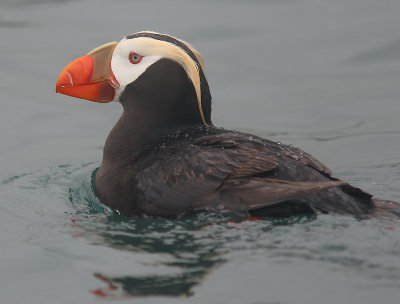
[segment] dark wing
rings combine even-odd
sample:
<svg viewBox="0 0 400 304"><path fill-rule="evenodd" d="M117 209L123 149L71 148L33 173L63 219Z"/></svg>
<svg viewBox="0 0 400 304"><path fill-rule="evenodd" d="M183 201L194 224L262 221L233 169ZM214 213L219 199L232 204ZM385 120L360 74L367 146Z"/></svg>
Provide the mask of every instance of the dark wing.
<svg viewBox="0 0 400 304"><path fill-rule="evenodd" d="M267 152L275 159L286 162L290 159L296 161L299 165L303 165L312 168L326 176L331 176L332 172L331 170L313 156L302 150L291 145L287 145L272 141L256 136L249 134L233 131L232 131L215 136L207 136L199 138L196 142L201 145L205 145L220 146L222 143L227 146L232 146L233 143L242 147L250 146L255 150Z"/></svg>
<svg viewBox="0 0 400 304"><path fill-rule="evenodd" d="M158 158L138 173L136 177L138 189L141 197L138 201L142 202L140 206L145 214L174 217L182 215L192 210L202 209L244 211L272 205L297 197L312 193L319 190L344 184L340 181L314 181L310 182L286 181L272 178L258 177L274 170L278 167L278 162L275 152L256 140L235 134L229 133L228 134L204 136L197 139L190 144L176 144L157 152Z"/></svg>
<svg viewBox="0 0 400 304"><path fill-rule="evenodd" d="M268 178L253 178L251 179L244 179L240 181L234 180L229 180L222 186L220 191L213 196L200 199L195 204L196 209L223 209L237 211L248 211L274 205L283 202L296 199L323 189L344 185L343 181L300 182L294 182ZM215 206L212 202L216 202L220 205Z"/></svg>

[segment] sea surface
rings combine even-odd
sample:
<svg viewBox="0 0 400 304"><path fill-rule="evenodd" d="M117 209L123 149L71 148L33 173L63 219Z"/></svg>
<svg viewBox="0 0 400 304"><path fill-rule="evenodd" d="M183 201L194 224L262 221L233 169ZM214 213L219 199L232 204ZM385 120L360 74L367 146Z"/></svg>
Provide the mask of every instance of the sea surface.
<svg viewBox="0 0 400 304"><path fill-rule="evenodd" d="M174 35L191 43L202 53L213 98L213 118L215 125L245 131L302 148L329 166L335 175L381 198L400 201L400 0L245 0L145 0L75 0L0 0L0 303L131 303L328 304L332 303L373 304L400 303L400 221L395 219L358 220L352 217L335 215L301 216L245 221L232 214L202 213L178 220L150 219L131 219L115 214L99 202L93 192L92 179L101 161L103 142L123 110L118 103L97 104L56 94L55 84L61 71L69 62L102 44L141 30L151 30Z"/></svg>

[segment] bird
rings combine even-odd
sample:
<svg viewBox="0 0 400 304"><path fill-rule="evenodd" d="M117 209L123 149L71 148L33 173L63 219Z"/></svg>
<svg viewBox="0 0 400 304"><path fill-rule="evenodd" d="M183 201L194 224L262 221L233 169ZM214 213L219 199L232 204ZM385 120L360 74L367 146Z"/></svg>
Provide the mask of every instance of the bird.
<svg viewBox="0 0 400 304"><path fill-rule="evenodd" d="M333 176L331 170L311 155L293 146L276 142L254 135L214 126L211 117L212 100L202 57L192 45L173 36L150 31L141 31L98 47L67 65L60 74L56 86L57 93L101 103L116 101L123 105L123 113L109 134L104 145L102 162L95 176L94 183L95 192L100 201L122 215L130 217L180 218L199 212L230 212L247 216L290 216L307 213L319 215L324 213L349 215L361 218L376 216L397 216L400 208L398 203L373 198L370 194Z"/></svg>

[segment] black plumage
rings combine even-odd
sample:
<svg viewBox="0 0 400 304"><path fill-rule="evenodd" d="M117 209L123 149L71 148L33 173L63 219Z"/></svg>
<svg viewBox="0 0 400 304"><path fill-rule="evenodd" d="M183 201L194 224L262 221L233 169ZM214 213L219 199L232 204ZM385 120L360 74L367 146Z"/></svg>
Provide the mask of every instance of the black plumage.
<svg viewBox="0 0 400 304"><path fill-rule="evenodd" d="M259 215L289 215L301 212L330 212L366 216L375 212L375 205L370 195L341 181L331 177L331 171L312 156L299 149L251 135L212 126L207 127L202 124L196 105L194 91L183 69L175 62L163 59L152 66L138 79L126 89L120 100L125 109L122 117L110 134L105 147L103 163L96 177L96 192L103 202L127 216L140 216L145 215L167 217L179 217L197 210L214 210L244 212ZM159 79L154 75L171 75Z"/></svg>
<svg viewBox="0 0 400 304"><path fill-rule="evenodd" d="M155 216L175 218L201 210L231 211L254 215L290 215L304 212L348 214L363 217L374 215L395 215L399 208L398 203L373 199L371 195L331 176L331 171L324 165L309 154L295 147L275 142L252 135L214 127L211 118L211 94L198 57L187 44L170 36L149 32L142 32L126 37L132 39L147 38L166 41L185 51L197 65L201 87L201 101L192 80L182 63L170 58L162 58L153 63L136 79L124 87L118 98L124 109L122 116L111 131L104 146L103 160L95 178L95 192L103 203L127 216ZM68 77L61 75L57 89L70 88ZM79 92L76 96L87 96ZM118 75L118 71L114 69L113 74Z"/></svg>
<svg viewBox="0 0 400 304"><path fill-rule="evenodd" d="M377 212L375 202L369 194L342 181L331 177L330 170L310 155L296 148L271 141L251 135L219 128L201 126L192 128L175 130L168 134L149 140L131 164L117 172L125 171L126 175L117 174L120 179L116 182L121 188L119 193L108 190L106 185L107 194L103 198L102 189L98 192L102 200L125 215L133 216L145 214L166 217L178 217L196 210L211 210L247 212L252 215L289 215L306 212L315 212L349 214L363 217ZM114 193L119 197L114 200L105 198ZM102 172L95 181L102 183ZM386 202L391 206L396 210L397 204Z"/></svg>

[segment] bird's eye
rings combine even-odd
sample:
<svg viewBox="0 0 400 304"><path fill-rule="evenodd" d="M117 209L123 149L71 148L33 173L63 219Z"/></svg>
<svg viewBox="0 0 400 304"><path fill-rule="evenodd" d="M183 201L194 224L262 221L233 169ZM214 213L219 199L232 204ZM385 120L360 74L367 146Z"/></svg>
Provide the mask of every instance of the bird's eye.
<svg viewBox="0 0 400 304"><path fill-rule="evenodd" d="M129 59L132 64L138 64L142 59L144 57L134 52L131 52L129 55Z"/></svg>

